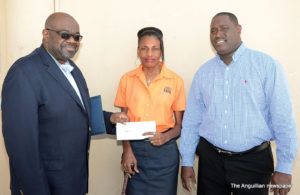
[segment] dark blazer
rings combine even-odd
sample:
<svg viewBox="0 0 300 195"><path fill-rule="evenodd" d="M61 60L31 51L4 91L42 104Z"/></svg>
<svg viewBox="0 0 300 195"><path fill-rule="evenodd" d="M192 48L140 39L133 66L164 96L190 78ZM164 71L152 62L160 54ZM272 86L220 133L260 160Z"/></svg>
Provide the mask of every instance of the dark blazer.
<svg viewBox="0 0 300 195"><path fill-rule="evenodd" d="M45 47L41 46L28 55L15 62L10 69L4 81L2 92L2 115L3 133L6 149L9 157L11 180L11 188L12 194L16 194L33 195L81 195L86 194L88 186L88 161L91 131L91 112L88 88L81 72L75 64L71 61L71 65L74 66L72 73L80 92L85 107L83 107L75 91L62 72L44 48ZM105 123L110 133L113 127L109 121L111 113L104 112Z"/></svg>

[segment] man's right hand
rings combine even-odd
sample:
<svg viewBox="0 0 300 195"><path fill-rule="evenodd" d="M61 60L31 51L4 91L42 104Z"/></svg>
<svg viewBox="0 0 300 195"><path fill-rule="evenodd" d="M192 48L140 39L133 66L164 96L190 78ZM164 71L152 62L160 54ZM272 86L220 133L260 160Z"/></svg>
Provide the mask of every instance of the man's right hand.
<svg viewBox="0 0 300 195"><path fill-rule="evenodd" d="M190 185L190 181L191 179L192 183L195 187L196 189L197 185L196 182L195 175L193 167L182 166L181 171L181 176L183 188L187 190L191 193L192 191L192 189Z"/></svg>
<svg viewBox="0 0 300 195"><path fill-rule="evenodd" d="M121 123L129 122L130 120L129 116L124 112L116 112L118 113L113 113L110 118L110 121L112 124Z"/></svg>

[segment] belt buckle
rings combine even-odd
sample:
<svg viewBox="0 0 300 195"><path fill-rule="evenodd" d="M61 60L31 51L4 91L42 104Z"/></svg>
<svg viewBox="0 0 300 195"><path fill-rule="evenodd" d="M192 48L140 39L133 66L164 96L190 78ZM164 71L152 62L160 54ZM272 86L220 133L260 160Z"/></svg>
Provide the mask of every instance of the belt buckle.
<svg viewBox="0 0 300 195"><path fill-rule="evenodd" d="M225 151L219 148L216 148L219 154L222 154L228 156L232 156L232 152L228 151Z"/></svg>
<svg viewBox="0 0 300 195"><path fill-rule="evenodd" d="M234 154L232 152L228 151L224 151L224 154L225 152L227 156L232 156Z"/></svg>

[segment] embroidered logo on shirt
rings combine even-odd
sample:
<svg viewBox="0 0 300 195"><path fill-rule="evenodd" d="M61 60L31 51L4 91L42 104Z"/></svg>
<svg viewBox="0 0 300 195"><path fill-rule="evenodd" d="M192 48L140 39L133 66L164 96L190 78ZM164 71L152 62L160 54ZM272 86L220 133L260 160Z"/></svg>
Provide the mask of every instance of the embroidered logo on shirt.
<svg viewBox="0 0 300 195"><path fill-rule="evenodd" d="M171 94L171 88L167 86L164 88L164 92L167 93Z"/></svg>
<svg viewBox="0 0 300 195"><path fill-rule="evenodd" d="M245 85L247 82L247 80L245 80Z"/></svg>

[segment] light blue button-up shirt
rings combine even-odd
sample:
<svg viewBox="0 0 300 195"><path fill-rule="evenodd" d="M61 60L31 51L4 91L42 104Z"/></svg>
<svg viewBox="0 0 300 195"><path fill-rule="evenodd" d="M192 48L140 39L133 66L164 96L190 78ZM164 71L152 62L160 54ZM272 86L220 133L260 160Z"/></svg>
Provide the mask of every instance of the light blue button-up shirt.
<svg viewBox="0 0 300 195"><path fill-rule="evenodd" d="M277 148L277 164L276 171L291 174L298 146L296 125L294 119L292 107L291 97L287 80L282 67L278 62L268 55L260 52L248 49L243 43L234 54L231 64L228 66L222 61L218 55L201 66L194 77L190 90L186 110L184 114L183 123L179 147L182 158L182 166L193 166L195 151L201 135L215 146L231 151L236 152L244 151L261 144L263 141L275 140Z"/></svg>

